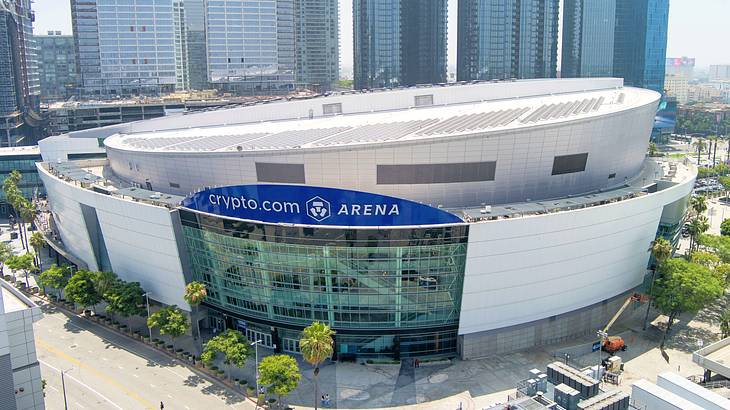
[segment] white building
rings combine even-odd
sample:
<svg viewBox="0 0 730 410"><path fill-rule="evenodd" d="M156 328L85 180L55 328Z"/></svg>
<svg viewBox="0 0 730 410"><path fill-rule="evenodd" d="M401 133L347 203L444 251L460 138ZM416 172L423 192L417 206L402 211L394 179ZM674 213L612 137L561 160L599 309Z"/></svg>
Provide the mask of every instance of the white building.
<svg viewBox="0 0 730 410"><path fill-rule="evenodd" d="M38 306L4 280L0 279L0 408L10 410L41 410L45 408L40 369L36 354L33 330L33 322L40 319L42 315Z"/></svg>
<svg viewBox="0 0 730 410"><path fill-rule="evenodd" d="M651 244L658 232L674 240L682 223L696 172L692 165L652 161L645 156L660 94L648 90L624 87L620 79L598 78L501 82L346 93L300 101L286 101L129 123L56 137L53 155L40 146L46 162L38 167L48 195L52 222L64 252L89 269L111 269L124 279L139 281L156 301L188 307L182 299L185 282L204 281L209 288L207 326L240 328L251 337L296 353L299 330L314 320L325 320L335 328L337 357L399 357L454 356L472 358L566 340L577 335L593 334L645 280ZM57 162L53 159L67 154L60 142L105 137L108 160Z"/></svg>
<svg viewBox="0 0 730 410"><path fill-rule="evenodd" d="M665 89L668 95L675 97L680 104L686 104L689 100L689 90L688 79L686 76L679 74L667 74L665 77Z"/></svg>
<svg viewBox="0 0 730 410"><path fill-rule="evenodd" d="M709 81L730 81L730 65L710 65L709 72Z"/></svg>

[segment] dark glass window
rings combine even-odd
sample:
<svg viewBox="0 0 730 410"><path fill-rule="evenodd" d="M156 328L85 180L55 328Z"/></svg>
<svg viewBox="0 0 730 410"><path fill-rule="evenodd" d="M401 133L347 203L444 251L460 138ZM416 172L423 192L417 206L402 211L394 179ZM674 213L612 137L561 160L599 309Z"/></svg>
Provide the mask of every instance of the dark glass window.
<svg viewBox="0 0 730 410"><path fill-rule="evenodd" d="M588 153L582 153L580 154L566 155L554 157L554 161L552 171L552 175L557 175L581 172L585 171L588 155Z"/></svg>
<svg viewBox="0 0 730 410"><path fill-rule="evenodd" d="M493 161L489 162L456 163L442 164L414 164L392 165L377 165L377 184L423 184L468 182L493 181L495 177L496 162Z"/></svg>
<svg viewBox="0 0 730 410"><path fill-rule="evenodd" d="M305 173L303 164L291 164L269 163L264 163L256 162L257 181L260 182L285 183L296 183L301 184L305 183Z"/></svg>

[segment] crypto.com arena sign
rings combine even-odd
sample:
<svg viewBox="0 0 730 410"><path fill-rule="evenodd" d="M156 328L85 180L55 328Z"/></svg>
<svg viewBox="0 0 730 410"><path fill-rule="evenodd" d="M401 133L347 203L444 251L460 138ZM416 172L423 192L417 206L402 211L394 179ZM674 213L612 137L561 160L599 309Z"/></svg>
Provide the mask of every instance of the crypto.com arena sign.
<svg viewBox="0 0 730 410"><path fill-rule="evenodd" d="M339 226L393 226L451 224L464 222L459 218L448 212L412 201L388 196L356 191L330 188L294 185L266 185L243 185L212 188L198 192L184 199L181 206L194 210L216 215L263 222Z"/></svg>

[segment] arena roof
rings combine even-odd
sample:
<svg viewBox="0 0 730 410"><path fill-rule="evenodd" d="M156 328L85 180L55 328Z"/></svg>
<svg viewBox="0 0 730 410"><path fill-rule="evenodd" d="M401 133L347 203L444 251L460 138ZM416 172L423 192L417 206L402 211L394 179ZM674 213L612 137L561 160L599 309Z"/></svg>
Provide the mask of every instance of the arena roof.
<svg viewBox="0 0 730 410"><path fill-rule="evenodd" d="M658 98L658 94L647 90L623 87L614 87L556 95L552 93L516 98L465 102L369 112L363 112L306 118L281 119L232 125L221 124L213 126L180 128L138 133L117 134L104 141L109 148L134 151L182 153L205 152L266 151L332 147L450 137L477 133L510 130L571 121L609 114L649 104ZM364 94L359 98L368 98L369 94ZM270 105L273 111L277 105ZM236 111L240 115L246 111Z"/></svg>

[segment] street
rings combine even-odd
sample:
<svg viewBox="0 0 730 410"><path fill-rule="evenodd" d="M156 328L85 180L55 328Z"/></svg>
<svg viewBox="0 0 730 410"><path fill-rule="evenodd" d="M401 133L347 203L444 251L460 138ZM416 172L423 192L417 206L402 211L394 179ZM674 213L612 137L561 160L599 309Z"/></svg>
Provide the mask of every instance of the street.
<svg viewBox="0 0 730 410"><path fill-rule="evenodd" d="M254 408L253 404L217 385L212 384L176 361L161 353L75 316L70 317L46 304L43 308L45 317L34 325L37 353L43 377L47 382L46 391L46 405L49 410L64 408L60 371L64 371L68 409L159 409L161 400L166 409L217 409L221 408L242 409Z"/></svg>

